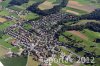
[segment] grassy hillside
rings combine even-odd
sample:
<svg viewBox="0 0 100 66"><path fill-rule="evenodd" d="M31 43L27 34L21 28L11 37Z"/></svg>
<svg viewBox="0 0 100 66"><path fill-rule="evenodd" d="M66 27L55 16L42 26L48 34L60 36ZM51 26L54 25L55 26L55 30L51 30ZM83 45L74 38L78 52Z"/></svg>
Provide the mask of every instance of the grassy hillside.
<svg viewBox="0 0 100 66"><path fill-rule="evenodd" d="M25 66L27 61L27 58L21 57L16 57L14 58L5 58L0 60L4 65L5 66ZM16 62L17 62L17 63L16 64Z"/></svg>
<svg viewBox="0 0 100 66"><path fill-rule="evenodd" d="M75 0L83 4L86 4L95 6L99 8L100 6L100 0Z"/></svg>

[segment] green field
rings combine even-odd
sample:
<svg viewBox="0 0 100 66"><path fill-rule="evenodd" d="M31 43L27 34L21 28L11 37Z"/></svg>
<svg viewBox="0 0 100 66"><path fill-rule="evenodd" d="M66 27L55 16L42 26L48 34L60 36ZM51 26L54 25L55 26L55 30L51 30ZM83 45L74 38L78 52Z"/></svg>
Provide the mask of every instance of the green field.
<svg viewBox="0 0 100 66"><path fill-rule="evenodd" d="M68 36L72 35L73 36L69 37L77 42L82 41L83 41L81 44L86 47L84 48L89 51L93 51L93 50L97 49L96 53L99 54L99 52L100 48L99 50L100 45L97 43L93 42L93 41L95 38L100 38L100 37L99 37L100 33L97 33L86 29L81 32L89 38L87 39L85 39L85 40L77 36L67 32L64 33L64 35ZM98 46L94 48L89 47L92 46ZM65 41L64 39L63 41ZM66 39L66 41L67 41L67 40Z"/></svg>
<svg viewBox="0 0 100 66"><path fill-rule="evenodd" d="M67 12L65 11L69 10L79 13L80 15L87 14L87 12L82 10L77 9L70 7L64 7L66 8L62 8L62 12L63 11Z"/></svg>
<svg viewBox="0 0 100 66"><path fill-rule="evenodd" d="M2 10L0 10L0 16L12 16L18 18L18 15L15 13L8 13L10 12L5 9Z"/></svg>
<svg viewBox="0 0 100 66"><path fill-rule="evenodd" d="M32 28L31 24L24 24L23 27L24 29L28 30Z"/></svg>
<svg viewBox="0 0 100 66"><path fill-rule="evenodd" d="M4 7L7 7L9 3L11 0L6 0L2 2L1 1L0 5Z"/></svg>
<svg viewBox="0 0 100 66"><path fill-rule="evenodd" d="M0 38L0 45L4 46L4 47L6 47L6 48L12 48L11 50L15 52L18 51L18 48L14 47L11 45L11 39L10 40L7 40L7 39L12 37L3 33L2 35L0 36L1 38ZM0 24L0 31L4 31L8 27L16 23L12 21L6 21L6 22ZM6 40L7 40L7 41ZM13 48L12 47L13 47Z"/></svg>
<svg viewBox="0 0 100 66"><path fill-rule="evenodd" d="M99 8L100 6L100 0L75 0L77 1L81 3L81 4L85 4L95 6Z"/></svg>
<svg viewBox="0 0 100 66"><path fill-rule="evenodd" d="M0 58L4 57L4 56L8 51L8 49L0 45Z"/></svg>
<svg viewBox="0 0 100 66"><path fill-rule="evenodd" d="M27 58L21 57L16 57L12 58L6 58L0 59L0 60L4 65L5 66L26 66L27 60Z"/></svg>
<svg viewBox="0 0 100 66"><path fill-rule="evenodd" d="M0 16L8 16L9 14L10 13L6 10L0 10Z"/></svg>
<svg viewBox="0 0 100 66"><path fill-rule="evenodd" d="M52 66L58 66L58 64L54 63L52 63Z"/></svg>
<svg viewBox="0 0 100 66"><path fill-rule="evenodd" d="M12 48L13 47L10 43L10 41L4 41L11 36L7 35L3 35L1 39L0 37L0 45L2 45L8 48Z"/></svg>
<svg viewBox="0 0 100 66"><path fill-rule="evenodd" d="M25 19L29 20L38 18L39 16L37 14L33 13L27 13L29 14L25 15Z"/></svg>
<svg viewBox="0 0 100 66"><path fill-rule="evenodd" d="M0 30L3 30L12 25L16 23L15 22L9 21L7 22L3 22L5 23L0 24Z"/></svg>
<svg viewBox="0 0 100 66"><path fill-rule="evenodd" d="M48 0L48 1L53 3L54 4L59 4L63 1L61 0Z"/></svg>
<svg viewBox="0 0 100 66"><path fill-rule="evenodd" d="M85 29L81 32L83 33L92 41L97 38L100 38L100 33L99 32L95 32L87 29Z"/></svg>
<svg viewBox="0 0 100 66"><path fill-rule="evenodd" d="M78 42L82 41L78 46L77 44L78 47L85 46L84 50L85 49L87 51L91 52L95 52L97 54L95 55L100 55L100 48L99 50L100 46L100 43L96 43L92 41L96 38L100 38L100 33L91 31L92 30L84 29L85 30L81 31L80 32L88 37L88 39L85 39L85 40L79 37L68 32L67 31L63 33L65 36L60 36L60 39L58 39L62 42L67 42L68 43L68 40L64 37L66 36L74 40L76 41L74 42ZM76 54L83 56L85 54L83 52L79 52ZM97 66L98 66L99 63L98 63L100 59L94 61L97 62ZM72 50L74 53L75 51L75 49L71 48L69 49ZM96 46L94 47L89 47L91 46ZM74 43L72 42L73 43L69 43L70 44ZM65 51L64 49L63 51Z"/></svg>
<svg viewBox="0 0 100 66"><path fill-rule="evenodd" d="M5 55L8 51L8 49L7 48L0 45L0 60L4 65L5 66L25 66L27 59L22 57L10 58L6 58L4 57ZM17 62L17 63L16 64L16 62Z"/></svg>

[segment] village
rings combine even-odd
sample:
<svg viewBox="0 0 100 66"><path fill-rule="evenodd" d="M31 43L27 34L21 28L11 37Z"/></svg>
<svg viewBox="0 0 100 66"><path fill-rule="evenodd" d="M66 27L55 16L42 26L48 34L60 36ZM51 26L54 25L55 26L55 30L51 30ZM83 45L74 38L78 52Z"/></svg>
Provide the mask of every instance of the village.
<svg viewBox="0 0 100 66"><path fill-rule="evenodd" d="M50 10L46 10L48 12L50 12L50 14L41 9L41 12L43 14L39 14L40 12L40 11L36 11L39 13L35 13L34 11L31 11L32 7L35 4L38 4L38 1L37 3L33 1L29 1L29 3L34 2L34 4L33 5L27 4L28 5L29 5L30 10L28 10L28 6L22 5L24 6L14 5L12 6L10 5L6 7L0 5L0 50L2 50L0 53L0 64L6 66L5 64L6 64L10 65L10 60L13 61L11 65L13 65L16 60L16 64L18 61L19 66L34 66L32 65L36 64L36 66L62 66L66 65L71 66L75 66L86 65L86 66L95 64L96 65L98 61L99 60L94 61L94 63L90 62L92 60L90 59L92 56L92 59L99 59L99 37L99 20L96 16L100 17L94 12L99 12L99 9L95 9L91 7L92 9L89 10L89 11L85 9L79 10L71 7L75 7L70 5L73 5L69 3L67 8L66 6L67 5L62 3L64 3L64 0L62 0L60 5L56 3L58 10L52 10L56 8L51 7L52 12L48 11ZM41 0L40 2L41 2L38 6L39 8L46 7L45 4L48 3L49 3L48 7L50 7L52 5L51 1L43 1L44 2L43 5ZM80 63L77 63L78 59L82 57L83 58L85 58L85 60L87 60L87 56L89 58L89 62L85 61L80 61ZM60 59L64 61L64 63L60 61L59 63L54 61L56 59ZM88 7L83 5L81 6L77 6L83 8ZM52 60L55 62L50 62L50 60ZM72 0L69 2L73 3L73 1ZM1 0L0 0L0 2L4 2ZM59 6L61 7L60 9L59 10ZM75 5L77 4L75 1ZM65 5L63 8L62 7L62 6ZM5 61L8 60L9 58L9 61ZM94 36L91 35L94 34ZM90 15L92 16L87 16ZM93 20L90 19L92 18ZM67 63L65 62L68 61ZM6 62L8 63L3 63ZM44 11L44 15L43 13ZM93 12L93 16L92 14Z"/></svg>

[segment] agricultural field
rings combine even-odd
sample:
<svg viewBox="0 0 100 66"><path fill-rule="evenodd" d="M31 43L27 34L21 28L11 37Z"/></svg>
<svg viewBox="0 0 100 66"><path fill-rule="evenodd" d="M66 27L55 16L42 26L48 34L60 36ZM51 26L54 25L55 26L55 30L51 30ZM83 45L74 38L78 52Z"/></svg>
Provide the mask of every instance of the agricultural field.
<svg viewBox="0 0 100 66"><path fill-rule="evenodd" d="M4 30L8 27L16 23L11 21L6 22L8 21L5 22L0 24L0 33L1 31L0 38L0 45L1 45L7 48L11 48L11 50L15 52L19 50L18 49L17 47L14 47L11 45L12 39L15 39L8 35L4 35L6 34L2 31Z"/></svg>
<svg viewBox="0 0 100 66"><path fill-rule="evenodd" d="M51 65L52 66L91 66L91 64L85 65L87 64L77 63L76 61L78 56L79 57L86 57L91 56L95 57L94 62L96 62L97 63L92 66L100 66L100 42L98 42L97 44L96 39L99 39L100 41L100 26L99 28L100 22L99 13L100 9L96 10L94 9L100 8L100 1L98 0L69 0L68 4L64 4L68 2L66 2L63 0L14 0L6 0L2 1L0 0L0 63L1 61L4 65L5 66L38 66L41 64L46 64L41 61L40 63L40 58L43 57L43 60L47 58L47 59L52 58L50 59L54 59L54 58L58 60L62 58L64 62L60 61L59 63L57 62L52 62ZM6 55L10 50L16 54L19 54L15 56L17 57L6 57ZM54 8L53 11L49 11L53 14L49 14L49 13L44 16L45 9L46 10L52 10L52 8L56 5L60 5ZM76 62L69 62L65 63L65 62L68 58L69 57L74 58L74 61ZM87 28L87 23L92 21L93 25L90 23L89 28L88 26ZM11 26L14 26L14 28L8 29L7 28ZM31 6L35 6L35 7L35 8L31 8L28 10L29 6L30 8ZM38 61L34 61L36 60L32 57L36 57ZM53 57L49 57L49 56L53 56L55 54L57 56ZM36 7L37 9L36 9L37 12L33 11L35 10ZM39 12L42 10L44 10L44 12ZM5 34L5 29L7 29L6 33ZM95 30L92 30L92 27L95 29ZM95 32L96 30L97 29L98 29L97 32ZM15 44L17 46L12 46ZM61 10L57 9L60 8L61 8ZM94 12L94 10L96 11L98 12ZM53 44L54 42L54 46L53 48ZM38 10L39 8L40 10L40 11ZM90 14L93 13L93 15ZM93 19L93 20L91 19L92 17ZM86 26L82 26L85 25L86 25ZM57 33L57 38L56 36ZM57 20L57 24L56 22Z"/></svg>
<svg viewBox="0 0 100 66"><path fill-rule="evenodd" d="M68 42L68 41L65 36L68 36L69 38L75 40L75 42L78 42L83 41L80 43L82 44L78 46L82 47L80 46L85 46L85 48L84 49L88 51L93 52L93 51L98 55L100 55L99 51L100 51L99 47L100 47L100 45L99 45L100 43L98 43L93 42L96 38L100 38L100 33L91 31L92 30L85 29L82 31L67 31L62 34L66 35L64 36L60 36L60 41L64 42ZM83 56L81 55L84 55L84 53L82 52L80 52L76 54ZM74 53L75 51L74 50L76 49L70 48ZM98 63L99 59L98 60L98 61L96 60L94 61ZM95 46L96 47L91 47L91 46ZM98 66L98 64L96 65Z"/></svg>
<svg viewBox="0 0 100 66"><path fill-rule="evenodd" d="M0 58L4 57L5 55L8 51L8 49L0 45Z"/></svg>
<svg viewBox="0 0 100 66"><path fill-rule="evenodd" d="M68 4L67 7L71 7L71 8L74 8L79 10L83 10L83 11L89 12L89 13L95 10L97 7L94 7L93 5L91 6L89 5L90 3L87 2L87 4L82 4L76 0L69 0L69 3ZM86 2L85 0L79 0L79 1L85 1ZM89 1L87 0L87 1Z"/></svg>
<svg viewBox="0 0 100 66"><path fill-rule="evenodd" d="M10 13L6 10L0 10L0 16L8 16L9 14Z"/></svg>
<svg viewBox="0 0 100 66"><path fill-rule="evenodd" d="M5 23L0 24L0 30L4 30L5 29L11 25L15 24L15 22L9 21L7 22L3 22Z"/></svg>
<svg viewBox="0 0 100 66"><path fill-rule="evenodd" d="M87 14L87 12L82 10L70 7L69 7L62 8L62 11L67 12L72 14L79 15Z"/></svg>
<svg viewBox="0 0 100 66"><path fill-rule="evenodd" d="M6 55L9 52L9 49L6 47L2 45L1 45L1 43L0 43L0 60L5 66L9 66L12 65L13 66L13 63L15 65L16 62L17 61L19 60L19 63L18 66L20 66L23 65L24 66L23 64L25 63L20 63L21 62L25 61L25 59L21 58L20 59L17 59L16 60L14 58L9 60L9 59L7 60L7 58L5 57ZM20 60L21 59L21 61ZM1 42L1 41L0 41ZM23 59L23 60L22 59ZM16 65L17 65L17 64Z"/></svg>
<svg viewBox="0 0 100 66"><path fill-rule="evenodd" d="M24 20L30 20L35 19L40 17L36 14L34 13L29 12L31 13L29 13L25 15L20 15L19 17Z"/></svg>
<svg viewBox="0 0 100 66"><path fill-rule="evenodd" d="M100 47L98 43L93 42L93 40L95 40L95 38L100 38L99 34L100 35L100 33L96 33L96 32L91 31L87 29L83 30L82 32L78 32L78 31L67 31L63 34L67 36L71 36L72 35L72 37L69 38L76 40L76 41L84 41L82 42L84 46L85 45L86 47L85 48L86 48L86 50L88 50L88 51L93 51L93 50L98 49L96 52L97 54L99 54L99 47ZM93 45L96 46L95 48L91 48L90 46L93 46ZM63 40L64 42L65 40ZM67 41L67 40L66 41ZM97 45L97 46L96 45Z"/></svg>
<svg viewBox="0 0 100 66"><path fill-rule="evenodd" d="M62 2L61 0L46 0L52 3L53 4L58 4Z"/></svg>
<svg viewBox="0 0 100 66"><path fill-rule="evenodd" d="M27 58L21 57L17 57L13 58L6 58L0 59L0 60L4 65L5 66L25 66L27 61ZM16 64L16 62L17 62L17 63Z"/></svg>
<svg viewBox="0 0 100 66"><path fill-rule="evenodd" d="M28 58L26 66L35 66L33 65L38 66L39 62L33 60L32 57L33 56L28 56Z"/></svg>
<svg viewBox="0 0 100 66"><path fill-rule="evenodd" d="M10 4L8 3L12 0L4 0L6 1L0 2L0 4L1 6L6 7Z"/></svg>
<svg viewBox="0 0 100 66"><path fill-rule="evenodd" d="M53 8L54 5L50 2L49 1L45 1L45 2L39 5L38 8L42 10L50 9Z"/></svg>
<svg viewBox="0 0 100 66"><path fill-rule="evenodd" d="M82 3L80 4L84 4L91 5L96 7L100 7L99 3L100 5L100 0L74 0L76 1Z"/></svg>
<svg viewBox="0 0 100 66"><path fill-rule="evenodd" d="M4 18L0 18L0 23L2 23L6 21L8 21Z"/></svg>

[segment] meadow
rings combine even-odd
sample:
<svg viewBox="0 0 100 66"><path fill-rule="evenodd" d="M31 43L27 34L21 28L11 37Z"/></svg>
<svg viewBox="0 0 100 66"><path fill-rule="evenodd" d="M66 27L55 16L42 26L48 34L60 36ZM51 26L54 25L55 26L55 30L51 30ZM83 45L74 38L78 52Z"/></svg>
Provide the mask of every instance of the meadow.
<svg viewBox="0 0 100 66"><path fill-rule="evenodd" d="M15 57L11 58L6 58L0 59L0 60L4 65L5 66L26 66L27 60L27 58L21 57ZM16 64L16 62L17 62L17 63Z"/></svg>

